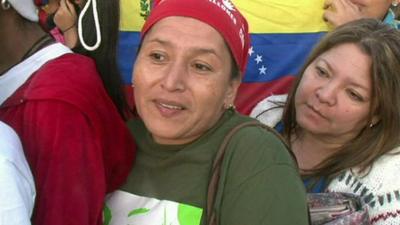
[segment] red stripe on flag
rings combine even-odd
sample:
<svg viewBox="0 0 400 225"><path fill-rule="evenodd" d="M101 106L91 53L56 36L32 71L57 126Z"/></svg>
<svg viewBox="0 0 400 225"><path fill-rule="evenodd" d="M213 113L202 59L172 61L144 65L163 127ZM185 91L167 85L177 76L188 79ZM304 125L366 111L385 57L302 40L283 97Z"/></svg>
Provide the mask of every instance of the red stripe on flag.
<svg viewBox="0 0 400 225"><path fill-rule="evenodd" d="M269 96L275 94L283 94L288 93L292 83L295 78L294 76L288 75L274 81L261 83L253 82L255 83L242 83L239 88L235 103L237 109L241 114L249 115L251 111L257 104L259 102Z"/></svg>

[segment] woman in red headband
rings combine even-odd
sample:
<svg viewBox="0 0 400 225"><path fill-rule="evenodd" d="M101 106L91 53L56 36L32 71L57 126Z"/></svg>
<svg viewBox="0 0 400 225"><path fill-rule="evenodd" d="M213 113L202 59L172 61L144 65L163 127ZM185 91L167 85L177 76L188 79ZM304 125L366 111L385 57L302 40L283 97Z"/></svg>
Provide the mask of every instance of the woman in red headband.
<svg viewBox="0 0 400 225"><path fill-rule="evenodd" d="M296 164L283 143L270 131L262 128L254 119L237 114L233 105L241 77L246 67L249 45L249 37L247 23L245 19L229 0L163 0L156 5L147 20L142 30L142 44L133 71L134 94L137 112L141 118L130 121L129 125L138 144L138 158L126 184L118 191L109 196L105 213L105 224L135 224L139 225L168 224L202 224L239 225L250 224L265 225L294 224L299 225L308 224L308 219L304 188L298 174ZM230 139L226 139L231 131L237 130Z"/></svg>

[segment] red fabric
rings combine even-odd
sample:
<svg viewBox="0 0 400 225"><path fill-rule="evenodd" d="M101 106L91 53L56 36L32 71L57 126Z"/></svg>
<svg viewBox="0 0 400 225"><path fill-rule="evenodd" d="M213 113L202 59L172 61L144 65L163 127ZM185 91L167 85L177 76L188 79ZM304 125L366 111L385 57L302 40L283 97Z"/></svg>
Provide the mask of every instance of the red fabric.
<svg viewBox="0 0 400 225"><path fill-rule="evenodd" d="M39 6L43 5L43 2L47 2L46 3L49 1L45 0L34 0L35 5Z"/></svg>
<svg viewBox="0 0 400 225"><path fill-rule="evenodd" d="M251 111L260 101L273 94L275 95L288 93L293 82L295 78L294 76L285 76L275 81L273 81L266 83L242 83L239 87L237 97L236 95L235 105L238 111L243 114L249 115Z"/></svg>
<svg viewBox="0 0 400 225"><path fill-rule="evenodd" d="M14 128L21 138L26 156L31 168L36 183L37 193L36 205L33 217L33 225L102 225L102 213L105 194L114 190L124 183L133 163L135 148L132 137L104 89L95 68L93 61L86 57L75 54L67 54L45 64L0 107L0 118Z"/></svg>
<svg viewBox="0 0 400 225"><path fill-rule="evenodd" d="M133 89L131 85L124 85L124 91L128 104L129 108L133 111L135 111L135 103L133 93Z"/></svg>
<svg viewBox="0 0 400 225"><path fill-rule="evenodd" d="M49 31L49 29L51 28L47 27L47 21L48 15L44 10L40 8L38 11L39 23L43 30L44 29L45 31Z"/></svg>
<svg viewBox="0 0 400 225"><path fill-rule="evenodd" d="M248 54L250 43L250 36L248 32L248 24L246 20L242 15L237 8L235 8L232 2L228 0L167 0L155 1L155 5L145 23L142 29L142 39L148 30L156 23L163 18L171 16L183 16L197 19L211 26L219 32L227 43L240 70L244 74L246 69Z"/></svg>

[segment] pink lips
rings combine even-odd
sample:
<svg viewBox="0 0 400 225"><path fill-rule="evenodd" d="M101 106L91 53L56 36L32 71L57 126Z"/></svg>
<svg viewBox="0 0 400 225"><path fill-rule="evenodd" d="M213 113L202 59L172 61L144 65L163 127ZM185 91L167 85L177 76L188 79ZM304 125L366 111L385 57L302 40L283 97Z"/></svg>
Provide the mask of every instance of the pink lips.
<svg viewBox="0 0 400 225"><path fill-rule="evenodd" d="M156 107L162 116L167 117L172 117L179 114L186 109L183 105L179 103L174 101L162 100L159 99L154 101Z"/></svg>
<svg viewBox="0 0 400 225"><path fill-rule="evenodd" d="M319 110L315 109L312 105L306 104L309 109L316 114L325 119L327 119Z"/></svg>

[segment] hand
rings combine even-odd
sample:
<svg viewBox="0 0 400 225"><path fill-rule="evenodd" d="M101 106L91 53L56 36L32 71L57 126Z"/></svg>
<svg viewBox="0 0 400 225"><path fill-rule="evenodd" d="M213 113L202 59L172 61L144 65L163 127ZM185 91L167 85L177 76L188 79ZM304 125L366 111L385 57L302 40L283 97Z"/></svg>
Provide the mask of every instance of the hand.
<svg viewBox="0 0 400 225"><path fill-rule="evenodd" d="M324 9L325 11L323 15L323 19L334 27L336 27L354 20L360 19L364 17L360 9L357 5L353 3L349 0L326 0L324 4Z"/></svg>
<svg viewBox="0 0 400 225"><path fill-rule="evenodd" d="M54 16L54 22L59 29L64 33L71 29L76 29L77 15L73 4L68 0L60 0L60 5L57 11Z"/></svg>

